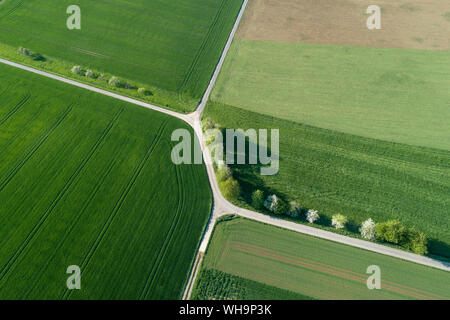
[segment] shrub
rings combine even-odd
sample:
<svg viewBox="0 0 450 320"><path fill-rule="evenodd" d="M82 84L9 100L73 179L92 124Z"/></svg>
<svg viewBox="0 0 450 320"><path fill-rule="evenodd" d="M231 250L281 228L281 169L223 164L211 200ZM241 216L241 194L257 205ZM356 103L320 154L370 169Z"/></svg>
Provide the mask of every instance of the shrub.
<svg viewBox="0 0 450 320"><path fill-rule="evenodd" d="M262 209L264 206L264 192L261 190L257 190L253 192L251 197L252 205L255 209Z"/></svg>
<svg viewBox="0 0 450 320"><path fill-rule="evenodd" d="M25 48L21 47L18 49L18 53L23 55L25 56L29 56L31 55L31 51Z"/></svg>
<svg viewBox="0 0 450 320"><path fill-rule="evenodd" d="M112 76L108 82L108 84L115 87L119 87L121 83L120 82L119 78L115 76L113 76L113 78Z"/></svg>
<svg viewBox="0 0 450 320"><path fill-rule="evenodd" d="M236 199L239 197L240 193L240 188L239 184L236 180L232 178L228 178L228 179L219 183L219 186L221 190L224 197L231 199Z"/></svg>
<svg viewBox="0 0 450 320"><path fill-rule="evenodd" d="M341 229L344 228L346 223L347 223L347 219L344 215L340 214L337 214L332 216L332 226L337 229Z"/></svg>
<svg viewBox="0 0 450 320"><path fill-rule="evenodd" d="M133 87L133 85L128 82L127 82L124 87L126 88L124 89L132 89Z"/></svg>
<svg viewBox="0 0 450 320"><path fill-rule="evenodd" d="M419 254L423 255L428 253L428 249L427 247L428 241L426 235L423 233L411 228L410 230L409 228L406 237L406 242L404 245L407 249L411 250L416 253Z"/></svg>
<svg viewBox="0 0 450 320"><path fill-rule="evenodd" d="M208 147L211 143L215 142L216 137L219 137L220 131L219 129L215 128L213 129L207 129L205 132L206 144Z"/></svg>
<svg viewBox="0 0 450 320"><path fill-rule="evenodd" d="M278 206L278 199L276 195L269 195L264 202L264 207L268 209L270 211L274 213Z"/></svg>
<svg viewBox="0 0 450 320"><path fill-rule="evenodd" d="M309 209L306 214L306 219L309 223L313 223L319 219L320 217L317 211L315 210Z"/></svg>
<svg viewBox="0 0 450 320"><path fill-rule="evenodd" d="M204 131L215 128L215 122L209 117L202 120L202 130Z"/></svg>
<svg viewBox="0 0 450 320"><path fill-rule="evenodd" d="M383 223L376 224L376 237L380 240L396 244L400 244L405 242L406 235L407 231L405 227L397 220L390 220Z"/></svg>
<svg viewBox="0 0 450 320"><path fill-rule="evenodd" d="M139 94L146 96L152 96L153 94L152 92L144 88L139 88L138 91Z"/></svg>
<svg viewBox="0 0 450 320"><path fill-rule="evenodd" d="M71 70L72 73L77 74L82 74L82 72L83 72L81 67L79 66L73 66Z"/></svg>
<svg viewBox="0 0 450 320"><path fill-rule="evenodd" d="M288 214L287 213L289 212L289 208L285 201L279 198L278 197L277 206L273 212L278 215Z"/></svg>
<svg viewBox="0 0 450 320"><path fill-rule="evenodd" d="M369 240L374 240L376 237L376 225L374 221L370 218L368 220L364 221L361 225L360 232L362 237Z"/></svg>
<svg viewBox="0 0 450 320"><path fill-rule="evenodd" d="M85 73L86 78L87 77L94 78L95 76L95 75L92 70L88 69Z"/></svg>
<svg viewBox="0 0 450 320"><path fill-rule="evenodd" d="M298 218L300 215L302 210L300 206L299 206L297 202L293 201L291 201L290 203L289 201L289 206L288 215L292 217L293 218Z"/></svg>
<svg viewBox="0 0 450 320"><path fill-rule="evenodd" d="M217 178L219 182L224 181L232 177L232 173L230 168L228 166L224 165L220 167L219 167L217 171Z"/></svg>

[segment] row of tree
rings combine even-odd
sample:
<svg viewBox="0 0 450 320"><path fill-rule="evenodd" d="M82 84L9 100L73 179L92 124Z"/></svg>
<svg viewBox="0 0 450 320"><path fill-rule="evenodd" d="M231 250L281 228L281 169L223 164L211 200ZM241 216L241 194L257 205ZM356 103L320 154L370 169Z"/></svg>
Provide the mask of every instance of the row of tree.
<svg viewBox="0 0 450 320"><path fill-rule="evenodd" d="M376 240L401 246L418 254L424 254L428 253L427 246L428 241L425 234L413 228L409 228L401 224L400 220L390 220L385 222L377 223L370 218L360 224L359 231L362 238L373 241ZM313 224L319 222L320 216L317 210L303 208L294 201L288 203L274 194L270 195L266 197L264 191L257 189L251 195L251 206L257 210L266 210L277 215L285 215L295 219L303 218L309 223ZM221 192L228 199L233 200L237 200L241 194L241 189L238 181L233 178L232 170L224 164L220 164L217 168L216 174ZM348 221L347 217L341 214L334 214L331 218L331 226L337 229L342 229L346 228ZM202 121L202 127L204 131L211 129L217 129L221 127L211 119L207 118Z"/></svg>
<svg viewBox="0 0 450 320"><path fill-rule="evenodd" d="M398 220L391 220L380 223L376 223L370 218L360 224L359 232L363 238L369 240L376 240L399 245L418 254L428 254L427 245L428 241L425 234L413 228L409 228L405 226ZM318 221L320 218L318 211L311 209L307 210L301 208L295 201L288 204L274 194L265 197L263 190L257 190L252 193L251 199L252 205L257 210L265 209L277 215L286 215L295 218L300 217L304 212L306 221L312 224ZM347 217L341 214L334 214L331 220L331 226L337 229L341 229L345 228L348 221Z"/></svg>
<svg viewBox="0 0 450 320"><path fill-rule="evenodd" d="M122 80L115 76L111 76L108 80L106 79L104 74L98 74L93 71L90 69L85 70L80 66L76 65L72 67L71 72L74 74L94 79L107 80L108 84L112 87L130 89L135 89L137 88L130 83ZM151 95L151 92L150 92L144 88L138 88L137 91L140 95Z"/></svg>

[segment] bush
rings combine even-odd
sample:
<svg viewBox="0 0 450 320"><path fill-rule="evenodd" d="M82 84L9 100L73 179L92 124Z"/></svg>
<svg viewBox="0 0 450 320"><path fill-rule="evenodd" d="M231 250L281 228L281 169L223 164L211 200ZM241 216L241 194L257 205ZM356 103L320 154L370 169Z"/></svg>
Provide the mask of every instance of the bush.
<svg viewBox="0 0 450 320"><path fill-rule="evenodd" d="M29 56L31 55L31 51L25 48L21 47L18 49L18 53L25 56Z"/></svg>
<svg viewBox="0 0 450 320"><path fill-rule="evenodd" d="M121 83L118 77L114 76L113 77L112 76L108 82L108 84L115 87L119 87Z"/></svg>
<svg viewBox="0 0 450 320"><path fill-rule="evenodd" d="M313 223L319 219L320 217L317 211L315 210L309 209L306 214L306 219L309 223Z"/></svg>
<svg viewBox="0 0 450 320"><path fill-rule="evenodd" d="M252 205L255 209L262 209L264 206L264 192L261 190L257 190L253 192L251 197Z"/></svg>
<svg viewBox="0 0 450 320"><path fill-rule="evenodd" d="M144 88L139 88L138 91L138 93L145 96L149 96L153 95L153 93Z"/></svg>
<svg viewBox="0 0 450 320"><path fill-rule="evenodd" d="M213 129L208 129L205 131L206 145L208 146L214 142L215 142L216 137L220 137L220 133L221 133L219 129L215 128ZM218 142L219 144L219 141Z"/></svg>
<svg viewBox="0 0 450 320"><path fill-rule="evenodd" d="M406 237L406 242L404 245L407 249L411 250L416 253L419 254L423 255L428 253L428 249L427 247L428 241L426 235L423 233L411 228L410 230L409 228Z"/></svg>
<svg viewBox="0 0 450 320"><path fill-rule="evenodd" d="M341 229L344 228L346 223L347 223L347 219L344 215L340 214L337 214L332 216L332 226L337 229Z"/></svg>
<svg viewBox="0 0 450 320"><path fill-rule="evenodd" d="M278 215L288 214L287 213L289 212L289 208L285 201L282 201L284 200L278 198L277 205L276 209L273 212Z"/></svg>
<svg viewBox="0 0 450 320"><path fill-rule="evenodd" d="M274 213L278 206L278 199L276 195L269 195L264 202L264 207L268 210Z"/></svg>
<svg viewBox="0 0 450 320"><path fill-rule="evenodd" d="M80 75L78 74L82 74L82 72L83 72L81 67L79 66L73 66L71 70L72 73Z"/></svg>
<svg viewBox="0 0 450 320"><path fill-rule="evenodd" d="M293 218L298 218L300 215L302 211L301 207L299 206L297 202L293 201L291 201L290 203L289 201L289 206L288 215Z"/></svg>
<svg viewBox="0 0 450 320"><path fill-rule="evenodd" d="M202 130L204 131L215 128L216 127L215 122L209 117L202 120Z"/></svg>
<svg viewBox="0 0 450 320"><path fill-rule="evenodd" d="M85 73L85 76L90 78L94 78L95 76L95 75L92 70L88 69Z"/></svg>
<svg viewBox="0 0 450 320"><path fill-rule="evenodd" d="M390 220L383 223L376 224L376 236L379 240L384 241L395 244L400 244L405 242L407 230L398 220Z"/></svg>
<svg viewBox="0 0 450 320"><path fill-rule="evenodd" d="M219 182L225 181L226 180L232 177L232 173L230 168L228 166L224 165L219 168L218 167L217 174L217 178Z"/></svg>
<svg viewBox="0 0 450 320"><path fill-rule="evenodd" d="M232 178L228 178L228 179L219 183L219 186L224 197L225 197L229 199L236 199L239 197L240 193L240 188L239 184L236 180Z"/></svg>
<svg viewBox="0 0 450 320"><path fill-rule="evenodd" d="M376 237L381 240L387 242L400 245L407 249L412 251L418 254L427 254L428 252L427 243L428 245L428 240L425 234L413 228L408 228L401 224L401 222L397 220L390 220L383 223L376 224Z"/></svg>
<svg viewBox="0 0 450 320"><path fill-rule="evenodd" d="M124 89L132 89L133 87L133 85L128 82L127 82L124 87L126 88Z"/></svg>
<svg viewBox="0 0 450 320"><path fill-rule="evenodd" d="M361 236L366 239L370 240L374 240L376 237L376 225L374 221L370 218L369 219L363 222L360 229Z"/></svg>

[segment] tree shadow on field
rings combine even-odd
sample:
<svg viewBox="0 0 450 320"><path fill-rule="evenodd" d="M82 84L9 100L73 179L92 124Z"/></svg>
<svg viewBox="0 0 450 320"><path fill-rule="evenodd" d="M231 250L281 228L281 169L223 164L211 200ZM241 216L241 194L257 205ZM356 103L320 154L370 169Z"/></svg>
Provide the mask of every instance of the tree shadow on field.
<svg viewBox="0 0 450 320"><path fill-rule="evenodd" d="M450 259L450 244L449 244L438 239L432 238L433 239L429 239L428 246L429 252L432 254L444 257L445 258Z"/></svg>

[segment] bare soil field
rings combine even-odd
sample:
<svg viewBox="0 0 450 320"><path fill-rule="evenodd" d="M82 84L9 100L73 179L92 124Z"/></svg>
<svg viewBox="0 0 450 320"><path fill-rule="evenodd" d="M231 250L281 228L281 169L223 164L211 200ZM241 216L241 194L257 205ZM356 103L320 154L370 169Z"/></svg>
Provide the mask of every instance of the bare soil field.
<svg viewBox="0 0 450 320"><path fill-rule="evenodd" d="M366 0L252 0L244 18L238 36L249 40L260 40L333 44L359 46L368 46L433 50L450 50L450 2L435 0L379 0L376 4L381 7L381 30L367 30L366 21L369 15L365 13L368 7L374 3Z"/></svg>

